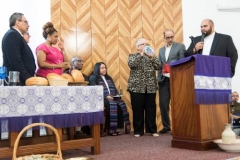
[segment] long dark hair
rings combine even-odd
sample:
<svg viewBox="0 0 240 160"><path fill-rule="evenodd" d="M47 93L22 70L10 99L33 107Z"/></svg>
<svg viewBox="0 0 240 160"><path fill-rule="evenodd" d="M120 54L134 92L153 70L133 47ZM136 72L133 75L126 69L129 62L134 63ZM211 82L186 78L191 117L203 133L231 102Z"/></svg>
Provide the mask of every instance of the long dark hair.
<svg viewBox="0 0 240 160"><path fill-rule="evenodd" d="M100 78L101 76L100 71L100 67L103 63L105 66L107 70L107 67L105 63L103 62L97 62L94 67L93 74L94 76L95 74L96 78ZM107 71L105 77L107 79L112 79L107 73Z"/></svg>

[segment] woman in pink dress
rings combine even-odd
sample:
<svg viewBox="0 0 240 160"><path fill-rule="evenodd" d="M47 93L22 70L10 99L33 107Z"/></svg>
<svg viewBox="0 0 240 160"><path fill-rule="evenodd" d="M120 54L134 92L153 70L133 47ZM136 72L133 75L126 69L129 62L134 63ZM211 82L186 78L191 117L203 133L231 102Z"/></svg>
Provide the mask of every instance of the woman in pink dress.
<svg viewBox="0 0 240 160"><path fill-rule="evenodd" d="M50 73L55 73L61 75L65 69L69 68L70 64L64 50L64 43L63 39L59 39L57 30L56 30L51 22L47 22L43 27L43 37L44 37L46 41L38 46L36 49L37 57L38 69L36 73L37 76L45 77ZM57 48L52 45L54 45L58 43L60 50Z"/></svg>

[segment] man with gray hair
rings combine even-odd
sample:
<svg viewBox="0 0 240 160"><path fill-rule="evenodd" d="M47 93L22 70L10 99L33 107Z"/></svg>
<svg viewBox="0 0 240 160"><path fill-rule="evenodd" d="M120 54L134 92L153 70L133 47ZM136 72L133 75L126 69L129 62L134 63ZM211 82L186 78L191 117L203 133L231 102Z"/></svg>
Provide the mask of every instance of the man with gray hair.
<svg viewBox="0 0 240 160"><path fill-rule="evenodd" d="M70 74L73 69L76 69L80 71L82 70L84 62L81 58L80 56L75 56L71 58L71 68L68 69L63 72L69 74ZM87 81L88 81L88 77L84 74L83 73L84 80Z"/></svg>
<svg viewBox="0 0 240 160"><path fill-rule="evenodd" d="M14 13L10 16L9 23L10 29L6 32L2 40L3 63L4 64L2 65L6 67L8 72L11 71L16 71L20 72L20 81L19 85L25 85L25 81L29 78L34 76L35 74L36 67L34 57L32 52L25 40L24 41L23 34L28 31L29 26L28 22L25 17L22 13Z"/></svg>

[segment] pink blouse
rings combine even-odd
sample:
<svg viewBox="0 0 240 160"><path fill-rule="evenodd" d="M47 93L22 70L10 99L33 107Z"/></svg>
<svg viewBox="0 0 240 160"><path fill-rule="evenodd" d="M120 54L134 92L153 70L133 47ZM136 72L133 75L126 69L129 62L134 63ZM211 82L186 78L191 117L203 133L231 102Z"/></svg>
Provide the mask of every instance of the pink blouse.
<svg viewBox="0 0 240 160"><path fill-rule="evenodd" d="M45 52L46 54L46 62L50 64L58 64L63 62L64 58L62 52L57 49L58 48L48 46L44 43L40 45L36 48L36 53L41 50ZM39 67L39 65L38 64L38 69L36 73L39 76L44 77L48 76L46 75L50 73L55 73L61 75L62 73L62 68L53 68L55 69L51 68L52 69L48 68L43 68Z"/></svg>

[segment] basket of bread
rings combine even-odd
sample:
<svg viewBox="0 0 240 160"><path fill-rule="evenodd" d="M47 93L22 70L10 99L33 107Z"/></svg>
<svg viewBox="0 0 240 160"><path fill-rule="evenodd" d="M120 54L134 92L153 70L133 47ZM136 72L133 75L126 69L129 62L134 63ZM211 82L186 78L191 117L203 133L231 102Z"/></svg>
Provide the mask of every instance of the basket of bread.
<svg viewBox="0 0 240 160"><path fill-rule="evenodd" d="M13 155L12 159L15 160L62 160L62 155L60 145L60 139L57 130L52 126L48 124L44 123L35 123L31 124L22 129L22 130L18 135L15 141L13 151ZM37 126L43 126L48 128L54 132L56 139L56 145L57 150L56 154L37 154L27 155L19 157L17 157L17 152L19 144L20 139L24 133L25 132L29 129Z"/></svg>
<svg viewBox="0 0 240 160"><path fill-rule="evenodd" d="M68 79L67 79L62 76L55 73L49 73L46 77L48 81L50 86L67 86L68 84Z"/></svg>

